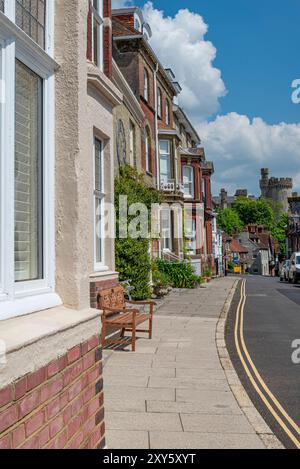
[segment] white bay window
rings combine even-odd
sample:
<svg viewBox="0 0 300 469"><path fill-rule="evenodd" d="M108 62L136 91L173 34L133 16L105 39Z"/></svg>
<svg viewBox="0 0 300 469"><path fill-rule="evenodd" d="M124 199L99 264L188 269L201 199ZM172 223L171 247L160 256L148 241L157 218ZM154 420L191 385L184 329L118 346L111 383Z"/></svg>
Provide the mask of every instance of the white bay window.
<svg viewBox="0 0 300 469"><path fill-rule="evenodd" d="M94 64L103 71L103 0L93 0L92 7L92 51Z"/></svg>
<svg viewBox="0 0 300 469"><path fill-rule="evenodd" d="M0 320L49 308L61 304L59 297L55 293L54 185L54 75L56 64L51 56L52 46L53 2L44 0L15 0L5 0L3 3L5 15L0 13L0 173L1 180L0 201L1 214L0 224Z"/></svg>
<svg viewBox="0 0 300 469"><path fill-rule="evenodd" d="M184 193L185 197L194 199L195 195L195 189L194 172L194 168L191 166L184 166L183 169L183 175Z"/></svg>
<svg viewBox="0 0 300 469"><path fill-rule="evenodd" d="M94 138L94 162L95 184L94 192L95 206L95 271L100 271L105 269L105 265L104 238L104 205L105 201L104 186L104 172L103 149L103 145L101 140Z"/></svg>

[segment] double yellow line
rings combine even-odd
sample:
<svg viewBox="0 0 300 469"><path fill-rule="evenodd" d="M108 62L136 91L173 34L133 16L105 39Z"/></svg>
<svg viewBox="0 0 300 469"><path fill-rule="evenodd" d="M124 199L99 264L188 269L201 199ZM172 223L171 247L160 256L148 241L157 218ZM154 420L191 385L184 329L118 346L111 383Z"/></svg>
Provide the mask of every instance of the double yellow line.
<svg viewBox="0 0 300 469"><path fill-rule="evenodd" d="M262 400L272 415L297 448L300 449L300 428L288 414L268 387L255 366L248 351L244 338L244 312L246 300L246 280L241 281L240 298L236 316L235 329L235 343L238 354L243 367L249 379L255 390Z"/></svg>

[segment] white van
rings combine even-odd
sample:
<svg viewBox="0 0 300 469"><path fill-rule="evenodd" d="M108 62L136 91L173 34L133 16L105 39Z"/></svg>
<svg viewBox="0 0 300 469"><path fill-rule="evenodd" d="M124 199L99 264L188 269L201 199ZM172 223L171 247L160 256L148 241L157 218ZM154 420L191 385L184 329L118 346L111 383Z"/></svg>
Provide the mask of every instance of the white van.
<svg viewBox="0 0 300 469"><path fill-rule="evenodd" d="M291 257L290 261L289 276L289 283L297 284L300 279L300 252L295 252Z"/></svg>

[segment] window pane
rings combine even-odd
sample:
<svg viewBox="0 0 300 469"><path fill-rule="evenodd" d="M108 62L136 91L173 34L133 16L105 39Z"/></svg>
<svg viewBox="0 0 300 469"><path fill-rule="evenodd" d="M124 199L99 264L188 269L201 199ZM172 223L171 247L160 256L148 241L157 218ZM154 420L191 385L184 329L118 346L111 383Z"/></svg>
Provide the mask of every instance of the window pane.
<svg viewBox="0 0 300 469"><path fill-rule="evenodd" d="M102 142L97 139L95 139L95 187L96 191L102 192L102 178Z"/></svg>
<svg viewBox="0 0 300 469"><path fill-rule="evenodd" d="M184 186L185 196L194 197L194 171L192 167L186 166L185 165L183 172L183 180Z"/></svg>
<svg viewBox="0 0 300 469"><path fill-rule="evenodd" d="M46 0L16 0L16 24L29 36L38 44L43 48L45 48L45 31L46 9Z"/></svg>
<svg viewBox="0 0 300 469"><path fill-rule="evenodd" d="M96 197L95 202L95 215L96 237L96 251L95 255L96 259L95 260L97 264L102 263L103 259L102 250L102 200Z"/></svg>
<svg viewBox="0 0 300 469"><path fill-rule="evenodd" d="M35 74L17 60L16 69L15 149L15 281L24 281L41 279L43 275L43 245L42 195L42 79Z"/></svg>
<svg viewBox="0 0 300 469"><path fill-rule="evenodd" d="M161 182L165 182L166 183L170 182L171 178L171 171L170 150L170 142L167 140L161 140L160 143L160 176Z"/></svg>
<svg viewBox="0 0 300 469"><path fill-rule="evenodd" d="M103 187L103 170L102 147L102 142L96 138L94 142L95 160L95 261L97 265L103 262L103 255L102 226L102 213L104 200Z"/></svg>
<svg viewBox="0 0 300 469"><path fill-rule="evenodd" d="M0 0L0 11L4 12L4 0Z"/></svg>

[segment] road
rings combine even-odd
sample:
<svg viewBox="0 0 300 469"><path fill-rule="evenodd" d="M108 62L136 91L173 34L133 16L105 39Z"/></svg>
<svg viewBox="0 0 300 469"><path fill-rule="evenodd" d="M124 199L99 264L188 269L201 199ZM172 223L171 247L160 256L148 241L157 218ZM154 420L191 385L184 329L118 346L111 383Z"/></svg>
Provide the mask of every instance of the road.
<svg viewBox="0 0 300 469"><path fill-rule="evenodd" d="M229 314L227 332L227 345L231 358L241 380L256 407L286 448L300 448L300 364L293 363L292 357L293 351L292 344L296 339L300 340L300 285L295 286L279 282L279 279L250 276L243 279L236 294Z"/></svg>

